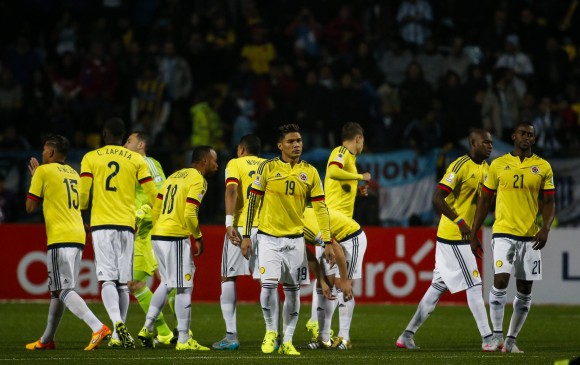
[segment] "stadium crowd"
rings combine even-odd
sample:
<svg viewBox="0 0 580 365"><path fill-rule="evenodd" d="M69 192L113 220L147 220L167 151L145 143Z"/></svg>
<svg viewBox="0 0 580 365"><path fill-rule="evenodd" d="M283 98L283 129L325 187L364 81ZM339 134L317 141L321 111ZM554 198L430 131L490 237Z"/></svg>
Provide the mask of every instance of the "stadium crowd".
<svg viewBox="0 0 580 365"><path fill-rule="evenodd" d="M546 156L577 154L580 105L580 28L579 11L567 1L482 1L467 5L462 2L421 0L346 2L320 1L179 1L175 0L111 1L0 1L0 150L29 149L40 144L41 135L50 132L66 135L77 149L96 147L104 119L121 115L135 129L150 131L154 136L153 154L158 155L165 166L181 166L183 153L194 145L211 144L221 152L233 152L241 136L254 130L271 150L277 126L291 121L300 124L305 138L305 148L332 147L340 142L340 127L345 121L356 120L368 131L367 149L374 152L406 148L422 151L450 144L465 136L470 127L485 127L498 137L509 141L509 133L518 121L534 122L539 136L537 145Z"/></svg>

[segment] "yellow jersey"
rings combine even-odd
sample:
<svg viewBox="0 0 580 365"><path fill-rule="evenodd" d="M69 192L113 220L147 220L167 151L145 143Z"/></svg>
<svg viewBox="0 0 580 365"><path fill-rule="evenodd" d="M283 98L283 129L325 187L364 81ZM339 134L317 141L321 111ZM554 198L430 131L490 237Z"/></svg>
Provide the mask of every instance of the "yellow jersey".
<svg viewBox="0 0 580 365"><path fill-rule="evenodd" d="M481 191L483 183L488 173L489 165L484 161L479 164L475 163L467 154L450 163L443 177L437 187L449 193L445 200L449 206L459 217L463 218L466 224L471 227L474 220L478 200L481 195ZM460 230L456 223L455 223L442 213L437 232L437 237L438 241L446 243L463 243Z"/></svg>
<svg viewBox="0 0 580 365"><path fill-rule="evenodd" d="M150 175L149 168L143 157L139 153L131 151L121 146L113 145L108 145L85 154L81 162L80 206L82 211L88 208L90 192L92 188L91 230L104 228L111 229L134 230L135 222L135 210L136 182L139 182L148 196L151 203L154 201L157 191Z"/></svg>
<svg viewBox="0 0 580 365"><path fill-rule="evenodd" d="M326 242L330 241L329 221L322 182L315 167L302 160L298 162L293 166L277 157L263 162L259 167L251 187L245 226L244 236L249 237L253 225L254 211L261 201L260 216L258 227L259 232L277 237L303 237L303 218L304 210L309 199L312 203L319 226L322 232L322 239Z"/></svg>
<svg viewBox="0 0 580 365"><path fill-rule="evenodd" d="M362 174L358 174L356 166L356 156L350 152L345 146L338 146L331 153L328 160L324 184L325 193L328 207L341 212L351 218L353 215L355 200L357 193L358 180L362 180Z"/></svg>
<svg viewBox="0 0 580 365"><path fill-rule="evenodd" d="M229 161L225 170L225 183L226 187L235 184L237 187L237 197L234 213L233 227L242 226L246 220L246 214L249 196L252 182L259 166L265 159L255 156L243 156L245 157L235 158ZM258 226L258 217L256 216L253 220L253 225ZM258 209L256 209L254 213L258 214Z"/></svg>
<svg viewBox="0 0 580 365"><path fill-rule="evenodd" d="M354 219L350 218L338 211L328 208L329 216L331 235L336 241L341 242L355 236L361 232L361 227ZM317 223L316 217L313 208L307 207L304 212L304 237L306 241L315 245L323 245L324 243L321 238L321 232Z"/></svg>
<svg viewBox="0 0 580 365"><path fill-rule="evenodd" d="M198 213L200 205L207 190L207 182L201 173L196 168L185 168L176 172L169 176L163 185L158 195L153 208L152 213L154 224L152 231L152 239L159 239L159 237L167 237L182 238L191 235L196 239L201 239L202 235L199 225Z"/></svg>
<svg viewBox="0 0 580 365"><path fill-rule="evenodd" d="M27 198L33 200L43 202L43 212L45 219L48 246L57 245L79 245L84 247L86 236L80 210L79 186L80 180L79 174L71 167L65 164L55 163L39 165L33 176Z"/></svg>
<svg viewBox="0 0 580 365"><path fill-rule="evenodd" d="M493 227L493 234L528 240L533 238L540 228L536 220L538 212L538 198L540 193L547 194L555 194L552 168L547 161L534 154L521 161L519 157L508 153L492 161L487 179L484 184L483 189L487 191L496 193L496 206L495 213L496 217Z"/></svg>

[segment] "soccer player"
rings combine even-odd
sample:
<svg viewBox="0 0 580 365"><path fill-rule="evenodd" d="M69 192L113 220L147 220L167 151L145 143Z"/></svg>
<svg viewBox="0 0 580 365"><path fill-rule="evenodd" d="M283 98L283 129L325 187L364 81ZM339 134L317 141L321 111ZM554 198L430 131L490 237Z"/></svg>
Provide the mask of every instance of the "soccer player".
<svg viewBox="0 0 580 365"><path fill-rule="evenodd" d="M362 272L362 263L367 244L367 238L360 225L353 219L336 210L328 208L332 238L337 241L333 245L337 266L331 267L327 263L323 263L327 280L330 287L334 286L335 278L341 278L341 290L346 302L353 298L352 288L353 279L360 279ZM340 350L347 350L352 348L349 335L351 321L342 317L346 311L341 312L340 327L340 332L338 337L332 341L330 331L332 316L336 305L324 295L321 287L317 285L318 306L317 313L317 322L319 326L319 336L308 344L310 349L327 349L333 347ZM320 234L312 209L307 207L304 214L304 222L305 240L318 243ZM322 257L319 243L317 247L317 257Z"/></svg>
<svg viewBox="0 0 580 365"><path fill-rule="evenodd" d="M493 195L496 194L495 221L493 225L492 245L494 268L494 283L489 296L490 314L494 335L498 340L503 352L522 352L516 344L516 338L524 324L531 306L531 295L533 281L542 279L541 249L546 245L550 228L555 215L555 189L552 169L549 163L531 152L536 137L533 125L526 123L519 123L515 128L512 137L514 148L512 152L497 158L490 165L488 177L483 186L483 194L479 201L473 224L472 232L478 231L489 210ZM503 322L507 288L513 267L515 272L517 293L513 303L513 311L505 343L503 339ZM471 237L471 247L474 254L480 254L481 244L474 233ZM541 228L536 220L540 211L543 218ZM539 205L539 195L542 199Z"/></svg>
<svg viewBox="0 0 580 365"><path fill-rule="evenodd" d="M101 296L107 312L115 327L113 337L119 339L124 348L134 348L134 341L125 324L129 302L129 294L127 282L132 280L135 218L135 205L136 183L140 182L151 203L158 192L151 178L148 166L142 156L123 147L122 140L125 133L124 122L118 118L113 118L106 121L103 131L105 146L85 154L81 162L80 205L81 210L86 210L89 205L89 198L92 187L92 203L90 223L95 259L95 263L98 281L102 283Z"/></svg>
<svg viewBox="0 0 580 365"><path fill-rule="evenodd" d="M147 279L153 276L157 269L157 262L154 256L151 240L151 230L153 226L150 211L149 198L145 193L141 185L136 183L136 196L135 200L137 229L134 246L133 280L128 282L129 291L134 295L143 311L146 315L153 295L146 283ZM124 147L131 151L139 153L145 160L148 166L150 174L158 191L165 181L165 175L159 162L153 158L146 155L147 148L151 137L148 133L137 131L129 135ZM163 344L169 345L173 337L173 333L166 323L162 312L160 314L155 324L157 332L156 342ZM110 346L121 345L119 340L111 339Z"/></svg>
<svg viewBox="0 0 580 365"><path fill-rule="evenodd" d="M111 335L111 330L97 318L74 289L78 278L82 253L85 245L86 235L79 206L78 185L80 178L77 172L65 163L70 141L59 135L51 135L46 138L43 148L41 167L35 158L31 158L29 166L32 179L26 202L27 213L33 213L42 203L46 226L47 242L47 265L51 298L46 329L40 339L25 346L29 350L50 350L55 349L54 337L63 315L65 306L80 319L84 321L93 331L92 338L85 350L92 350Z"/></svg>
<svg viewBox="0 0 580 365"><path fill-rule="evenodd" d="M259 275L257 259L257 243L256 239L258 218L253 218L254 226L251 230L252 254L249 261L243 257L239 246L241 242L242 226L246 219L246 209L248 202L248 193L258 167L265 159L258 157L261 150L261 142L258 136L250 134L242 137L237 148L237 157L229 161L225 170L225 180L226 188L225 195L226 231L222 254L221 289L220 303L226 327L226 334L223 339L213 344L212 348L219 350L235 350L239 348L236 323L236 305L237 299L236 280L239 275L252 275L254 279L259 279ZM278 308L278 299L275 295L273 307Z"/></svg>
<svg viewBox="0 0 580 365"><path fill-rule="evenodd" d="M255 211L261 204L257 238L259 247L258 259L262 287L260 300L266 327L266 332L261 348L263 353L270 353L274 351L278 328L273 318L274 311L271 298L277 290L278 282L282 282L285 294L285 300L283 308L283 342L279 349L279 354L300 355L291 342L298 318L300 303L299 292L300 284L309 282L308 270L303 233L303 215L308 198L312 203L325 245L326 259L333 261L333 254L330 239L328 211L326 207L322 182L315 167L300 159L302 151L302 141L298 125L294 124L286 124L279 128L277 148L281 151L281 156L263 162L259 167L251 187L242 243L242 253L246 258L251 252L251 231L254 224Z"/></svg>
<svg viewBox="0 0 580 365"><path fill-rule="evenodd" d="M193 149L191 167L182 169L169 176L161 188L152 211L153 222L152 239L153 248L158 262L161 282L153 295L146 318L145 323L138 336L145 347L154 347L153 329L156 320L163 308L169 293L175 288L176 292L174 308L177 317L178 339L175 350L209 350L209 348L201 345L191 337L190 332L191 298L195 268L192 256L200 256L204 250L204 244L199 226L198 211L204 196L207 191L207 184L205 177L214 174L218 169L216 150L209 146L198 146ZM192 252L192 238L196 242Z"/></svg>
<svg viewBox="0 0 580 365"><path fill-rule="evenodd" d="M371 174L367 172L359 175L356 165L356 156L361 155L364 145L364 131L360 124L355 122L346 122L342 128L342 145L335 148L331 153L328 160L324 186L327 196L327 202L328 208L341 212L349 218L353 216L356 195L367 196L367 185L371 178ZM341 287L341 280L337 277L335 282L338 293L338 301L329 303L333 306L332 312L326 314L332 318L334 308L338 303L340 325L344 330L337 336L333 338L333 348L347 349L351 347L348 329L352 320L355 304L354 297L349 300L345 300ZM313 339L318 337L317 309L319 309L318 296L313 293L311 319L307 322L306 327L312 334ZM358 185L358 181L364 181L363 185Z"/></svg>
<svg viewBox="0 0 580 365"><path fill-rule="evenodd" d="M439 183L432 197L433 206L441 215L437 233L436 256L432 282L419 304L417 310L404 331L395 342L398 348L417 349L413 336L434 310L442 294L448 290L453 293L466 290L467 301L482 338L482 350L488 352L496 350L498 344L492 335L482 295L482 283L476 260L469 245L470 238L477 233L470 230L477 206L477 201L481 194L481 187L488 173L488 165L485 161L490 155L493 145L490 133L482 129L473 129L469 135L470 148L467 154L458 158L449 165L445 174Z"/></svg>

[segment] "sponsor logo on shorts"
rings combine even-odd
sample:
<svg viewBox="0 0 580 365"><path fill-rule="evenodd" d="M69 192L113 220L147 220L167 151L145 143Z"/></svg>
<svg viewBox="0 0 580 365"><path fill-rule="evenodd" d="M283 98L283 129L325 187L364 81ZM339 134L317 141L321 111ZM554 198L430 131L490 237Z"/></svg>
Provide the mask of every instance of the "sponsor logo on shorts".
<svg viewBox="0 0 580 365"><path fill-rule="evenodd" d="M187 273L184 278L185 278L186 281L190 281L192 279L192 275L189 273Z"/></svg>
<svg viewBox="0 0 580 365"><path fill-rule="evenodd" d="M474 270L473 273L473 277L477 278L478 276L479 278L479 272L476 270Z"/></svg>
<svg viewBox="0 0 580 365"><path fill-rule="evenodd" d="M266 270L265 271L265 267L260 267L259 269L261 274L264 274Z"/></svg>
<svg viewBox="0 0 580 365"><path fill-rule="evenodd" d="M280 250L280 252L289 252L294 250L295 248L295 246L291 246L287 245L283 247Z"/></svg>
<svg viewBox="0 0 580 365"><path fill-rule="evenodd" d="M498 268L503 266L503 261L499 260L497 260L495 264L496 268L497 266Z"/></svg>

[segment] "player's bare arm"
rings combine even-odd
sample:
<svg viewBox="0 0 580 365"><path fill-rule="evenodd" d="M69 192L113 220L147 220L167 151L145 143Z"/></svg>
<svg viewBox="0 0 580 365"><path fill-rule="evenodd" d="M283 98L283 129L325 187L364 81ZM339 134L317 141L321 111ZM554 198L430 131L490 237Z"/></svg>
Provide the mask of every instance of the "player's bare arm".
<svg viewBox="0 0 580 365"><path fill-rule="evenodd" d="M545 247L546 243L547 243L549 231L555 216L555 200L553 194L547 194L543 193L543 204L539 205L542 207L542 212L543 224L541 228L534 238L532 248L535 250L540 250Z"/></svg>
<svg viewBox="0 0 580 365"><path fill-rule="evenodd" d="M482 224L489 211L493 197L493 192L487 191L484 189L479 199L476 211L472 228L473 233L470 241L471 249L474 255L481 258L483 257L483 249L481 243L478 238L477 233L481 227Z"/></svg>
<svg viewBox="0 0 580 365"><path fill-rule="evenodd" d="M444 215L452 221L456 223L461 233L462 239L465 242L470 242L471 238L471 228L463 220L447 203L444 199L450 194L445 190L438 187L435 191L432 198L432 203L434 207L437 212Z"/></svg>

